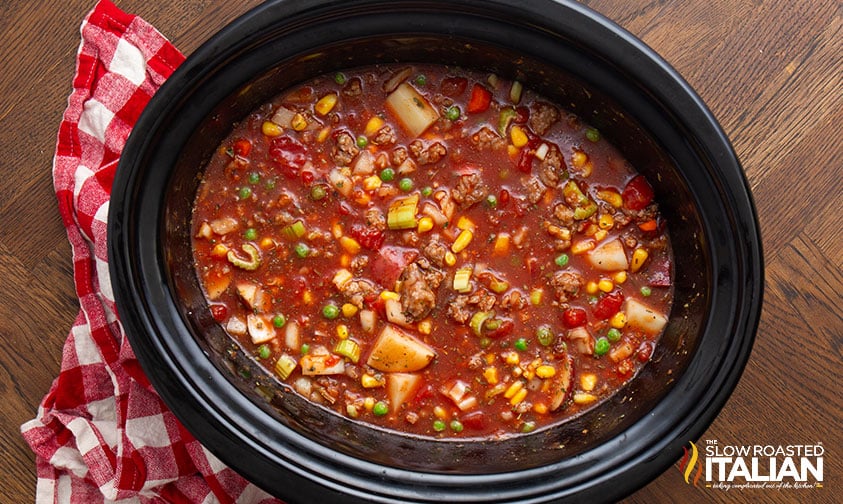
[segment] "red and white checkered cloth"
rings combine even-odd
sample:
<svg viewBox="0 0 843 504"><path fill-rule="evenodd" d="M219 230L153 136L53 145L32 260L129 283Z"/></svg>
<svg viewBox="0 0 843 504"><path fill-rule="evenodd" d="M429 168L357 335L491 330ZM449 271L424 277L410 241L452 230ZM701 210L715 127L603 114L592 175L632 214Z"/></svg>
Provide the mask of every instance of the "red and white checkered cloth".
<svg viewBox="0 0 843 504"><path fill-rule="evenodd" d="M106 222L111 187L121 150L139 115L157 89L185 59L179 51L155 29L139 17L125 13L108 1L102 0L83 20L72 93L59 130L53 169L54 184L61 216L72 248L75 286L81 308L64 346L60 374L41 403L36 418L22 425L21 432L37 456L37 503L263 503L278 502L220 462L186 431L156 394L138 364L117 317L107 265Z"/></svg>

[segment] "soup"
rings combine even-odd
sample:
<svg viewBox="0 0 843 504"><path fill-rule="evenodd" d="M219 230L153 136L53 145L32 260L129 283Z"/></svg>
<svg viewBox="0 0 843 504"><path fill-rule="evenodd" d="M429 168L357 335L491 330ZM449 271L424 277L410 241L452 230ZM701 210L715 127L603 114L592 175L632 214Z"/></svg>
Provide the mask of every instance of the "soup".
<svg viewBox="0 0 843 504"><path fill-rule="evenodd" d="M614 394L647 363L667 321L672 299L670 242L650 185L595 128L517 82L464 69L424 64L370 66L318 77L283 92L236 125L208 162L194 205L192 223L194 264L213 316L236 342L278 377L279 384L344 416L399 431L431 437L497 437L523 433L566 420Z"/></svg>

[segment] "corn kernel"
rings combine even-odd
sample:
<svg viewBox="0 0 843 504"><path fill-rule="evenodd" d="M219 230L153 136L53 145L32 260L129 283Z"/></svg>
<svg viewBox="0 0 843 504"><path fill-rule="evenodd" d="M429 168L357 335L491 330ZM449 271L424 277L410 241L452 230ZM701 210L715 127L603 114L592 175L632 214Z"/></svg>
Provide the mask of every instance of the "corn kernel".
<svg viewBox="0 0 843 504"><path fill-rule="evenodd" d="M321 143L325 141L329 136L331 132L331 128L328 126L322 128L319 132L317 136L317 141Z"/></svg>
<svg viewBox="0 0 843 504"><path fill-rule="evenodd" d="M444 262L449 266L454 266L456 263L456 257L453 252L447 251L444 257Z"/></svg>
<svg viewBox="0 0 843 504"><path fill-rule="evenodd" d="M525 146L529 140L526 134L522 128L514 124L510 130L510 137L513 145L519 148Z"/></svg>
<svg viewBox="0 0 843 504"><path fill-rule="evenodd" d="M385 290L380 293L380 298L385 301L390 300L400 300L400 296L398 293L391 291Z"/></svg>
<svg viewBox="0 0 843 504"><path fill-rule="evenodd" d="M597 285L599 290L600 290L607 293L612 291L614 288L614 284L611 280L607 279L600 279Z"/></svg>
<svg viewBox="0 0 843 504"><path fill-rule="evenodd" d="M593 234L593 238L598 241L602 241L604 239L608 236L608 231L604 229L599 229Z"/></svg>
<svg viewBox="0 0 843 504"><path fill-rule="evenodd" d="M525 399L528 392L527 388L521 388L510 400L510 405L514 406L520 403Z"/></svg>
<svg viewBox="0 0 843 504"><path fill-rule="evenodd" d="M576 392L573 397L574 403L580 405L585 405L593 402L598 398L594 395L589 393L580 392Z"/></svg>
<svg viewBox="0 0 843 504"><path fill-rule="evenodd" d="M439 406L435 406L433 412L435 417L439 419L446 419L448 415L447 416L447 412L443 407Z"/></svg>
<svg viewBox="0 0 843 504"><path fill-rule="evenodd" d="M484 378L488 384L494 385L499 382L498 371L497 367L490 366L485 368L483 374Z"/></svg>
<svg viewBox="0 0 843 504"><path fill-rule="evenodd" d="M270 121L264 121L261 126L261 130L264 135L270 137L275 137L280 136L283 132L282 128L277 124Z"/></svg>
<svg viewBox="0 0 843 504"><path fill-rule="evenodd" d="M312 304L313 300L313 293L309 290L305 290L302 294L302 300L304 304Z"/></svg>
<svg viewBox="0 0 843 504"><path fill-rule="evenodd" d="M504 393L504 397L507 399L513 398L518 392L524 388L524 383L520 380L516 380L508 387Z"/></svg>
<svg viewBox="0 0 843 504"><path fill-rule="evenodd" d="M544 291L540 288L536 288L530 291L530 303L534 306L540 305L543 299Z"/></svg>
<svg viewBox="0 0 843 504"><path fill-rule="evenodd" d="M368 191L371 191L380 188L382 184L382 181L379 176L375 175L371 175L363 179L363 188Z"/></svg>
<svg viewBox="0 0 843 504"><path fill-rule="evenodd" d="M536 374L538 377L543 379L552 377L556 375L556 370L553 366L549 365L541 365L536 368Z"/></svg>
<svg viewBox="0 0 843 504"><path fill-rule="evenodd" d="M473 234L471 230L467 229L463 229L457 237L451 247L451 251L455 253L459 253L467 247L473 238Z"/></svg>
<svg viewBox="0 0 843 504"><path fill-rule="evenodd" d="M588 281L590 282L587 282L585 287L588 294L596 294L599 290L597 282L592 281Z"/></svg>
<svg viewBox="0 0 843 504"><path fill-rule="evenodd" d="M432 332L432 322L429 318L421 321L417 324L417 328L420 333L428 335Z"/></svg>
<svg viewBox="0 0 843 504"><path fill-rule="evenodd" d="M528 369L522 371L521 376L527 380L532 380L535 376L535 371L528 368Z"/></svg>
<svg viewBox="0 0 843 504"><path fill-rule="evenodd" d="M332 235L335 239L339 239L344 234L342 225L338 222L332 223L331 230Z"/></svg>
<svg viewBox="0 0 843 504"><path fill-rule="evenodd" d="M519 154L520 150L512 144L508 144L510 145L507 145L507 152L510 157L514 157Z"/></svg>
<svg viewBox="0 0 843 504"><path fill-rule="evenodd" d="M342 254L340 257L340 265L345 268L349 268L351 265L351 257L350 255L346 253L347 254Z"/></svg>
<svg viewBox="0 0 843 504"><path fill-rule="evenodd" d="M375 377L367 373L361 376L361 385L365 388L372 388L379 387L383 385L383 381L379 380Z"/></svg>
<svg viewBox="0 0 843 504"><path fill-rule="evenodd" d="M614 220L612 214L602 214L598 220L598 226L602 229L608 230L612 228L614 224Z"/></svg>
<svg viewBox="0 0 843 504"><path fill-rule="evenodd" d="M573 166L579 169L585 165L588 160L588 155L584 152L578 149L574 149L574 151L571 157L571 161Z"/></svg>
<svg viewBox="0 0 843 504"><path fill-rule="evenodd" d="M572 254L577 255L582 254L594 249L597 243L592 239L587 239L576 242L572 245L570 250Z"/></svg>
<svg viewBox="0 0 843 504"><path fill-rule="evenodd" d="M621 329L625 327L627 322L627 318L624 312L618 312L610 318L609 323L613 328Z"/></svg>
<svg viewBox="0 0 843 504"><path fill-rule="evenodd" d="M460 216L457 222L457 228L461 230L468 230L473 231L477 228L472 220L465 216Z"/></svg>
<svg viewBox="0 0 843 504"><path fill-rule="evenodd" d="M360 252L361 248L360 244L353 238L349 236L343 236L339 238L339 242L341 246L344 250L350 254L354 255Z"/></svg>
<svg viewBox="0 0 843 504"><path fill-rule="evenodd" d="M334 93L329 93L318 100L314 108L317 113L323 116L329 113L333 109L337 102L338 96Z"/></svg>
<svg viewBox="0 0 843 504"><path fill-rule="evenodd" d="M374 408L375 401L373 397L366 397L364 400L364 406L366 410L370 411Z"/></svg>
<svg viewBox="0 0 843 504"><path fill-rule="evenodd" d="M580 376L580 386L584 391L588 392L593 391L597 383L597 376L593 373L585 373Z"/></svg>
<svg viewBox="0 0 843 504"><path fill-rule="evenodd" d="M616 208L620 208L623 203L622 197L617 191L611 190L602 190L597 192L597 196L604 201Z"/></svg>
<svg viewBox="0 0 843 504"><path fill-rule="evenodd" d="M347 325L343 324L339 324L336 329L338 339L346 339L349 337L349 333Z"/></svg>
<svg viewBox="0 0 843 504"><path fill-rule="evenodd" d="M378 116L373 116L367 123L365 127L364 133L368 138L374 135L383 127L384 123L382 118Z"/></svg>
<svg viewBox="0 0 843 504"><path fill-rule="evenodd" d="M627 271L619 271L613 275L613 279L616 284L622 284L627 280L628 276L626 272Z"/></svg>
<svg viewBox="0 0 843 504"><path fill-rule="evenodd" d="M354 277L351 272L344 268L337 271L334 276L332 281L337 288L340 289L349 281Z"/></svg>
<svg viewBox="0 0 843 504"><path fill-rule="evenodd" d="M349 318L355 316L358 311L358 307L355 305L350 303L346 303L342 305L341 309L343 316Z"/></svg>
<svg viewBox="0 0 843 504"><path fill-rule="evenodd" d="M517 352L511 351L510 352L506 352L504 356L505 362L510 365L516 365L520 362L520 358Z"/></svg>
<svg viewBox="0 0 843 504"><path fill-rule="evenodd" d="M269 237L264 237L260 242L259 244L262 249L269 249L275 246L275 243L273 239Z"/></svg>
<svg viewBox="0 0 843 504"><path fill-rule="evenodd" d="M634 250L632 255L632 259L631 263L630 268L633 273L638 271L642 267L644 263L647 259L649 254L645 248L639 247Z"/></svg>
<svg viewBox="0 0 843 504"><path fill-rule="evenodd" d="M418 233L424 233L429 231L433 228L434 222L432 218L426 216L419 219L417 230Z"/></svg>
<svg viewBox="0 0 843 504"><path fill-rule="evenodd" d="M225 257L229 250L227 246L221 243L217 243L211 250L211 255L215 257Z"/></svg>
<svg viewBox="0 0 843 504"><path fill-rule="evenodd" d="M291 120L291 127L296 131L302 131L307 128L308 123L305 117L300 113L296 113Z"/></svg>
<svg viewBox="0 0 843 504"><path fill-rule="evenodd" d="M546 414L548 411L548 406L543 403L535 403L533 406L534 413L535 412L539 414Z"/></svg>

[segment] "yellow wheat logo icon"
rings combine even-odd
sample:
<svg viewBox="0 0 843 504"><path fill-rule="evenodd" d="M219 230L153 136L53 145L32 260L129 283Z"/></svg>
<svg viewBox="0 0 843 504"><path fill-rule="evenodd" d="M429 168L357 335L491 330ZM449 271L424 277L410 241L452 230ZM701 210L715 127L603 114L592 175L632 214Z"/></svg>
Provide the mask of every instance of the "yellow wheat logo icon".
<svg viewBox="0 0 843 504"><path fill-rule="evenodd" d="M699 453L697 447L693 442L689 442L690 451L688 447L684 447L684 455L679 464L679 471L683 474L685 482L688 484L692 484L696 487L702 474L702 464L699 459ZM692 479L691 477L695 469L697 470Z"/></svg>

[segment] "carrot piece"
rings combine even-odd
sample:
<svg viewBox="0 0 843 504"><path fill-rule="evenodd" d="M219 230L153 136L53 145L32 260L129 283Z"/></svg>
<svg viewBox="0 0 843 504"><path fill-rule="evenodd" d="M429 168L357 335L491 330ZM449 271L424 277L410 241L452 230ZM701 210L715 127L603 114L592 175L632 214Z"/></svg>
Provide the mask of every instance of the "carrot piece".
<svg viewBox="0 0 843 504"><path fill-rule="evenodd" d="M650 232L655 231L657 228L657 223L655 219L651 219L642 223L638 226L641 231Z"/></svg>

